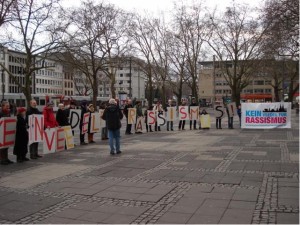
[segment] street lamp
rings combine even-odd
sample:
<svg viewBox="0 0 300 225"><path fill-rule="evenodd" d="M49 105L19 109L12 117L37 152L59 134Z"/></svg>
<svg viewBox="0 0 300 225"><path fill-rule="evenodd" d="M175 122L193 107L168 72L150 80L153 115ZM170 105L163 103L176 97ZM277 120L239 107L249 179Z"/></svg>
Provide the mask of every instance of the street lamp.
<svg viewBox="0 0 300 225"><path fill-rule="evenodd" d="M4 97L5 87L4 74L4 69L2 69L1 77L2 79L2 103L4 101Z"/></svg>

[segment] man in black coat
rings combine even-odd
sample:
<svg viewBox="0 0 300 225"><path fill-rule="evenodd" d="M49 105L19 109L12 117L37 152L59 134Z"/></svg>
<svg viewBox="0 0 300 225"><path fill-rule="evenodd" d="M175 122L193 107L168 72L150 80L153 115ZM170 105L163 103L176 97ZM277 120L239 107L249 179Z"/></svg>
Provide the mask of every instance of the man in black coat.
<svg viewBox="0 0 300 225"><path fill-rule="evenodd" d="M13 153L17 158L17 162L29 161L29 160L26 156L26 155L28 151L27 144L28 146L28 141L29 137L28 136L27 125L25 119L26 114L26 110L24 107L20 107L17 111L17 121L16 130L15 143Z"/></svg>
<svg viewBox="0 0 300 225"><path fill-rule="evenodd" d="M82 129L84 114L88 112L87 109L87 101L83 100L81 104L81 113L80 128L80 145L87 145L87 143L85 141L85 134L82 134Z"/></svg>
<svg viewBox="0 0 300 225"><path fill-rule="evenodd" d="M34 99L30 101L30 106L26 113L26 124L28 124L28 119L30 115L37 114L42 114L42 112L41 112L37 109L37 105L36 100L35 101ZM41 157L43 157L38 154L38 142L37 142L29 145L30 154L30 158L32 159L36 159Z"/></svg>
<svg viewBox="0 0 300 225"><path fill-rule="evenodd" d="M123 117L123 114L117 103L115 99L111 99L110 98L108 107L105 109L103 114L102 119L106 120L106 122L108 130L109 141L110 149L110 154L114 156L115 152L118 154L122 153L121 152L120 147L120 135L121 121ZM115 141L115 146L114 143L114 139Z"/></svg>
<svg viewBox="0 0 300 225"><path fill-rule="evenodd" d="M128 108L133 108L133 107L131 99L128 99L126 102L126 104L123 110L123 112L126 118L126 130L125 134L129 135L133 133L131 131L132 127L132 124L128 124Z"/></svg>
<svg viewBox="0 0 300 225"><path fill-rule="evenodd" d="M63 105L62 103L58 105L58 109L59 108L56 114L56 120L61 127L63 126L67 126L71 125L69 124L67 112L64 107L64 103Z"/></svg>

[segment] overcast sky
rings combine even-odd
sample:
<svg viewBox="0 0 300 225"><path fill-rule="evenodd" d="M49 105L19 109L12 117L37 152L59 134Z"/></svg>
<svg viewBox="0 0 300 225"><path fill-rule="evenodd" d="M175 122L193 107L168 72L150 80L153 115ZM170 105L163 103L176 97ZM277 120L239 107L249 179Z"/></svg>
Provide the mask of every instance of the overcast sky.
<svg viewBox="0 0 300 225"><path fill-rule="evenodd" d="M131 11L136 11L142 14L145 10L151 13L157 14L160 11L165 11L167 14L173 7L174 0L106 0L103 2L109 2L123 9ZM213 8L216 6L221 10L226 8L228 6L232 5L232 0L205 0L206 3L205 3L208 7ZM251 6L257 7L261 7L262 5L262 0L235 0L236 3L246 3L250 5ZM73 1L75 0L63 0L63 6L69 7L73 6L77 6L81 5L79 0ZM196 2L201 0L182 0L185 2ZM94 0L94 2L101 2L101 0ZM177 0L176 2L180 2L180 0L179 1Z"/></svg>

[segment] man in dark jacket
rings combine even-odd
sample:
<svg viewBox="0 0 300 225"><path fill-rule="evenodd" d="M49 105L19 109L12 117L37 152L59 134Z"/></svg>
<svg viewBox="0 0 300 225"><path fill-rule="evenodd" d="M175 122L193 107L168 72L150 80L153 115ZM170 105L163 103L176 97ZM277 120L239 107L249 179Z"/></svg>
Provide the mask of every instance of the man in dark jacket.
<svg viewBox="0 0 300 225"><path fill-rule="evenodd" d="M132 102L131 99L128 99L126 102L126 104L123 110L124 114L126 118L126 130L125 134L129 135L133 133L131 131L132 127L132 124L128 124L128 108L133 108Z"/></svg>
<svg viewBox="0 0 300 225"><path fill-rule="evenodd" d="M35 100L34 99L30 101L30 106L26 113L26 124L28 124L28 119L30 115L37 114L43 114L37 108L37 104ZM30 154L30 158L32 159L36 159L41 157L43 157L38 154L38 142L36 142L29 145Z"/></svg>
<svg viewBox="0 0 300 225"><path fill-rule="evenodd" d="M110 154L113 155L116 153L119 154L121 153L120 148L120 135L121 121L123 117L123 114L117 103L115 99L111 99L110 98L108 107L105 110L102 117L106 122L108 130L109 141L110 149ZM114 139L115 141L115 146L114 143Z"/></svg>
<svg viewBox="0 0 300 225"><path fill-rule="evenodd" d="M56 120L61 127L63 126L67 126L71 125L69 124L67 112L64 107L64 103L63 105L62 103L58 105L58 109L59 108L56 114Z"/></svg>
<svg viewBox="0 0 300 225"><path fill-rule="evenodd" d="M2 165L6 165L11 164L14 162L8 159L8 148L2 148L4 149L0 149L0 164ZM10 117L10 106L9 102L5 101L2 101L1 105L0 118L5 117Z"/></svg>
<svg viewBox="0 0 300 225"><path fill-rule="evenodd" d="M81 104L81 113L80 128L80 145L85 145L87 144L84 139L85 139L85 134L82 134L82 130L83 120L84 114L88 112L87 109L87 101L83 100Z"/></svg>
<svg viewBox="0 0 300 225"><path fill-rule="evenodd" d="M196 123L197 125L197 120L192 120L191 118L190 123L190 130L192 130L192 126L193 124L193 129L196 130L197 130ZM190 111L190 107L193 106L198 106L196 102L196 99L194 98L192 98L192 101L190 105L189 106L189 113Z"/></svg>

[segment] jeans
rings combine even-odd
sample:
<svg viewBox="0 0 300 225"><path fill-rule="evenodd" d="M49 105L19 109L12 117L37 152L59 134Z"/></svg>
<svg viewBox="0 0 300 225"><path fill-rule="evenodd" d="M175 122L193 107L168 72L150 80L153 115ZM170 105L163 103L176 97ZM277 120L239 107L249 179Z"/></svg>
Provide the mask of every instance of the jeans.
<svg viewBox="0 0 300 225"><path fill-rule="evenodd" d="M228 127L229 129L233 129L233 117L228 117Z"/></svg>
<svg viewBox="0 0 300 225"><path fill-rule="evenodd" d="M110 152L113 153L116 149L116 152L119 152L120 150L120 129L112 130L108 129L108 135L110 148ZM115 141L115 146L114 143L114 139Z"/></svg>
<svg viewBox="0 0 300 225"><path fill-rule="evenodd" d="M172 131L173 129L173 121L167 121L167 129L169 132L169 126Z"/></svg>

